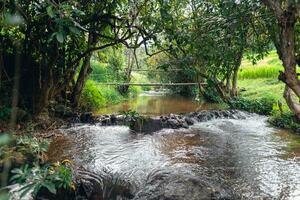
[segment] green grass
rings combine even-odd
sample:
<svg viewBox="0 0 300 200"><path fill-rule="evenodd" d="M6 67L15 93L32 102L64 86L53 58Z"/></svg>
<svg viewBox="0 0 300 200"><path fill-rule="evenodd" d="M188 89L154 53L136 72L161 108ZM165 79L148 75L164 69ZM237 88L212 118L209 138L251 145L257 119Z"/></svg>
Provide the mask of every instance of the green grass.
<svg viewBox="0 0 300 200"><path fill-rule="evenodd" d="M277 72L282 71L283 71L283 68L282 63L278 57L276 52L275 51L271 51L268 56L267 56L262 60L259 61L255 64L246 59L243 59L241 69L240 67L239 75L239 80L248 79L267 78L271 79L269 78L277 79L279 73Z"/></svg>
<svg viewBox="0 0 300 200"><path fill-rule="evenodd" d="M241 68L239 72L239 79L249 79L266 78L277 78L279 73L279 71L283 71L283 67L279 66L258 66L260 67L254 66L256 67L248 68Z"/></svg>
<svg viewBox="0 0 300 200"><path fill-rule="evenodd" d="M284 83L281 82L276 79L268 78L259 78L257 79L247 79L239 80L238 85L241 90L240 95L244 97L251 98L252 98L273 97L274 99L283 101L283 95L282 95L284 87Z"/></svg>
<svg viewBox="0 0 300 200"><path fill-rule="evenodd" d="M279 70L284 70L281 62L277 55L276 51L271 51L268 56L267 56L262 60L258 61L254 66L249 60L243 59L241 67L239 74L239 80L238 85L241 90L240 95L244 97L251 98L273 97L274 99L279 100L284 102L282 95L284 87L284 83L283 83L277 79Z"/></svg>
<svg viewBox="0 0 300 200"><path fill-rule="evenodd" d="M96 111L100 108L119 103L128 99L128 98L132 98L136 96L144 90L150 90L152 87L145 87L133 86L129 87L129 94L126 96L122 96L117 90L116 86L101 85L96 83L115 82L123 82L122 75L123 73L120 72L118 77L116 72L106 63L102 63L95 61L91 61L92 70L93 70L91 74L89 79L86 84L83 92L80 104L83 109L88 110ZM144 83L149 82L146 76L138 73L133 73L133 77L131 82L137 82Z"/></svg>

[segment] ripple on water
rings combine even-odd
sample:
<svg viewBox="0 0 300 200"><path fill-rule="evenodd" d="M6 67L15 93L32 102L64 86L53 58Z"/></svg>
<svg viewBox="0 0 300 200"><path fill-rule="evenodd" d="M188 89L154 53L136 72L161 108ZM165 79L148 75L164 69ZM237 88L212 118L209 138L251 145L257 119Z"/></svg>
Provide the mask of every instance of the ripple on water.
<svg viewBox="0 0 300 200"><path fill-rule="evenodd" d="M173 180L172 186L164 186L173 188L175 193L176 186L181 187L183 183L174 181L174 177L178 176L185 180L193 181L182 177L192 177L198 180L207 180L210 186L230 191L244 199L258 199L262 197L270 198L293 199L300 198L300 178L299 143L295 143L295 138L290 139L290 134L273 128L268 125L265 117L253 115L244 120L237 120L219 119L206 122L198 123L186 130L175 130L165 129L152 134L132 134L127 127L123 126L102 127L85 125L62 130L69 138L61 156L73 158L76 163L87 166L92 166L100 170L104 167L114 172L122 173L138 184L138 187L143 188L150 174L157 170L162 170L171 176L165 180ZM173 193L170 188L165 191ZM193 191L198 189L195 185Z"/></svg>

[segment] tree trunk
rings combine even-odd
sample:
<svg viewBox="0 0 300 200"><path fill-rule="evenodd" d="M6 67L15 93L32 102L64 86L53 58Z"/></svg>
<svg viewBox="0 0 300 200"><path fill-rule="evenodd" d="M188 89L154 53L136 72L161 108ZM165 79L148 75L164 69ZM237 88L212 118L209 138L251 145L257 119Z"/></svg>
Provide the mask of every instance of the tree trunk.
<svg viewBox="0 0 300 200"><path fill-rule="evenodd" d="M295 115L300 122L299 106L294 101L291 96L291 89L300 100L300 83L297 76L296 67L296 56L295 51L296 47L295 36L295 23L296 25L295 13L291 11L285 11L282 15L281 19L279 19L280 33L280 45L278 45L279 49L276 50L280 53L281 59L283 63L284 68L284 72L281 72L278 78L286 84L284 93L284 97L288 105L291 110Z"/></svg>
<svg viewBox="0 0 300 200"><path fill-rule="evenodd" d="M75 85L72 92L72 97L71 102L72 100L73 107L77 107L79 103L82 91L87 80L88 76L91 72L92 70L90 65L90 61L92 54L92 52L90 52L84 59L79 75ZM94 39L92 34L90 32L88 42L88 48L89 48L95 44L96 42Z"/></svg>
<svg viewBox="0 0 300 200"><path fill-rule="evenodd" d="M17 119L17 115L19 98L20 81L20 77L21 53L19 52L20 46L19 41L17 41L16 47L15 58L14 75L12 93L12 105L11 103L12 109L10 117L9 127L12 129L14 129L16 124Z"/></svg>
<svg viewBox="0 0 300 200"><path fill-rule="evenodd" d="M230 74L228 74L228 76L226 78L226 93L230 93L231 91L230 92L231 85L230 78Z"/></svg>
<svg viewBox="0 0 300 200"><path fill-rule="evenodd" d="M295 102L292 98L292 92L293 92L286 84L284 92L284 95L283 95L287 103L287 104L291 111L292 110L294 114L297 119L300 119L300 105L296 103Z"/></svg>
<svg viewBox="0 0 300 200"><path fill-rule="evenodd" d="M229 101L229 97L227 96L225 91L226 89L226 87L223 82L218 81L218 79L214 78L212 80L215 86L216 90L221 98L224 102L228 102Z"/></svg>
<svg viewBox="0 0 300 200"><path fill-rule="evenodd" d="M2 77L4 66L3 58L2 51L0 51L0 90L2 86Z"/></svg>
<svg viewBox="0 0 300 200"><path fill-rule="evenodd" d="M237 55L235 64L233 72L232 81L231 97L236 97L238 95L237 88L238 74L239 68L240 68L243 55L243 51L241 50Z"/></svg>
<svg viewBox="0 0 300 200"><path fill-rule="evenodd" d="M284 68L284 72L280 72L278 79L286 83L284 93L283 95L290 109L294 114L298 121L300 121L299 109L297 103L293 99L291 95L292 90L299 100L300 98L300 83L298 79L296 70L297 60L295 49L297 48L295 35L296 31L295 27L298 19L299 7L299 2L293 1L284 1L286 5L282 5L281 1L265 0L261 0L262 4L263 3L273 11L277 21L279 31L278 33L278 37L273 37L273 41L277 50L279 57L283 63ZM271 26L270 32L272 32L272 28Z"/></svg>
<svg viewBox="0 0 300 200"><path fill-rule="evenodd" d="M125 76L126 80L123 82L129 83L131 80L131 74L134 62L133 61L134 58L133 57L131 53L132 52L129 52L127 64L127 68L125 70ZM129 85L121 85L119 86L118 87L118 91L123 95L127 94L129 89Z"/></svg>
<svg viewBox="0 0 300 200"><path fill-rule="evenodd" d="M90 66L90 62L91 54L90 54L84 59L79 75L72 93L72 103L74 107L77 107L80 99L81 95L83 89L89 74L90 74L92 70Z"/></svg>

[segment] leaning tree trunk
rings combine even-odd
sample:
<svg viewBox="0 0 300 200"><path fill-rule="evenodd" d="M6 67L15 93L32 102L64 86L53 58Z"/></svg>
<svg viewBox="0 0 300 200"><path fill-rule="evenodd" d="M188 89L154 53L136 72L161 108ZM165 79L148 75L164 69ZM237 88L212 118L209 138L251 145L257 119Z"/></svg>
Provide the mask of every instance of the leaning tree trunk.
<svg viewBox="0 0 300 200"><path fill-rule="evenodd" d="M230 93L231 92L230 87L231 89L230 75L231 74L227 75L226 80L226 93Z"/></svg>
<svg viewBox="0 0 300 200"><path fill-rule="evenodd" d="M75 85L72 92L72 98L71 100L74 107L77 107L79 103L81 95L82 92L88 77L92 70L90 65L90 61L92 54L92 52L90 52L84 59L80 72ZM88 42L88 48L91 48L96 42L96 41L92 34L90 32Z"/></svg>
<svg viewBox="0 0 300 200"><path fill-rule="evenodd" d="M280 31L280 45L278 45L279 49L277 49L280 55L284 68L284 72L280 72L279 79L286 83L284 94L284 97L290 109L294 114L300 122L300 106L293 100L292 95L292 90L296 96L300 99L300 83L297 76L296 67L297 63L296 62L296 55L295 51L296 47L295 34L296 14L292 12L286 12L288 11L282 13L282 17L279 21Z"/></svg>
<svg viewBox="0 0 300 200"><path fill-rule="evenodd" d="M239 68L240 68L243 55L243 51L240 51L237 55L235 62L235 64L232 77L232 84L231 95L232 97L236 97L238 95L237 88L238 74Z"/></svg>
<svg viewBox="0 0 300 200"><path fill-rule="evenodd" d="M294 114L297 119L300 119L300 105L295 102L292 97L292 94L293 92L287 85L285 86L284 95L283 95L287 103L287 104L291 111L292 110Z"/></svg>
<svg viewBox="0 0 300 200"><path fill-rule="evenodd" d="M274 43L278 53L279 57L283 63L284 68L284 72L280 72L278 79L285 83L284 97L290 109L296 117L299 122L300 120L300 108L296 102L292 97L292 91L298 99L300 99L300 82L298 79L296 70L297 60L296 53L295 51L297 47L296 42L296 24L298 19L298 15L300 6L300 2L296 3L296 1L283 1L285 2L284 6L280 1L266 0L261 0L274 14L276 18L278 26L278 36L273 37Z"/></svg>
<svg viewBox="0 0 300 200"><path fill-rule="evenodd" d="M90 62L91 54L89 54L84 60L82 66L77 80L74 89L73 87L72 98L72 103L74 107L77 107L79 102L80 98L82 92L87 79L89 74L90 74L92 70L91 71Z"/></svg>

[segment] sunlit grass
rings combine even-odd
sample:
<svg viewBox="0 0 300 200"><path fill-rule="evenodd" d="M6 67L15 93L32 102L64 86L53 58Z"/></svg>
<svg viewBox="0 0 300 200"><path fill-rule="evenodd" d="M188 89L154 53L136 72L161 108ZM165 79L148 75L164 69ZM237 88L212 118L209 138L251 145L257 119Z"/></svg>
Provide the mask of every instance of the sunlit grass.
<svg viewBox="0 0 300 200"><path fill-rule="evenodd" d="M279 71L283 71L283 68L282 63L278 57L276 51L271 51L268 56L254 64L250 61L245 58L243 59L241 67L239 73L239 79L248 79L267 78L274 78L274 79L278 77Z"/></svg>
<svg viewBox="0 0 300 200"><path fill-rule="evenodd" d="M281 66L252 66L254 67L241 68L239 72L239 79L249 79L266 78L277 78L279 73L279 71L283 71L283 67Z"/></svg>
<svg viewBox="0 0 300 200"><path fill-rule="evenodd" d="M282 94L284 89L284 83L281 82L276 79L259 78L257 79L248 79L240 80L238 84L239 84L239 88L243 91L239 94L245 97L253 98L253 99L257 98L268 97L272 97L277 100L283 100Z"/></svg>
<svg viewBox="0 0 300 200"><path fill-rule="evenodd" d="M283 71L283 67L281 62L277 55L276 51L272 51L269 55L264 58L263 60L259 61L254 65L247 59L243 59L241 68L239 74L239 80L238 85L240 89L240 95L252 99L256 99L266 97L271 97L278 101L278 100L285 104L285 101L283 97L284 83L278 80L279 71ZM286 105L283 106L286 107Z"/></svg>

